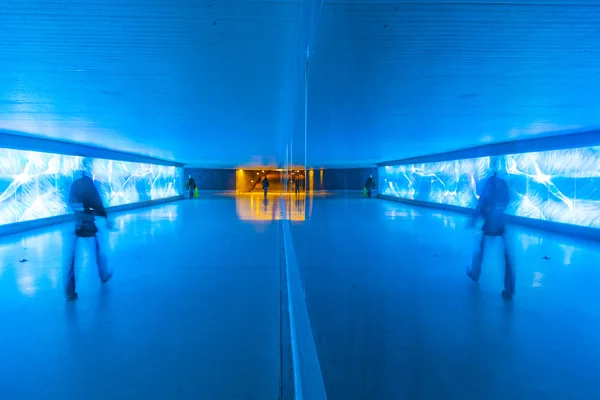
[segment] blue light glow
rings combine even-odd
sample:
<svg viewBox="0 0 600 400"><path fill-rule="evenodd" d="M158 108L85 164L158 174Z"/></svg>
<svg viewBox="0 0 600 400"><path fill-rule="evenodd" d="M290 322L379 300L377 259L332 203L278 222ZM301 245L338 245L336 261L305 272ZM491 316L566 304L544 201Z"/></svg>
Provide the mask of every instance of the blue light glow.
<svg viewBox="0 0 600 400"><path fill-rule="evenodd" d="M508 214L524 217L598 228L600 224L600 146L582 148L537 152L419 164L379 167L380 185L383 195L456 206L474 208L485 180L497 169L499 176L506 180L511 192L511 203L507 210Z"/></svg>
<svg viewBox="0 0 600 400"><path fill-rule="evenodd" d="M0 225L68 214L67 199L71 184L81 173L83 157L8 149L0 149ZM94 158L90 158L93 177L106 207L128 204L144 201L166 198L182 194L182 168L150 164L146 164Z"/></svg>

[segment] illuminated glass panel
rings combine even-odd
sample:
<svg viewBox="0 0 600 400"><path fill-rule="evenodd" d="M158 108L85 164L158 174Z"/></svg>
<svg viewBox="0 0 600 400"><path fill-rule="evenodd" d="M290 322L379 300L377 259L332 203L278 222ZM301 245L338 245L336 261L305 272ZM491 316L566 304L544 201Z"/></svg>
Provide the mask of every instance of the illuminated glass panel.
<svg viewBox="0 0 600 400"><path fill-rule="evenodd" d="M380 185L383 195L462 207L474 208L485 180L497 169L498 176L506 180L511 192L511 203L506 213L518 216L591 227L600 227L600 146L590 147L467 159L420 164L380 167L379 172Z"/></svg>
<svg viewBox="0 0 600 400"><path fill-rule="evenodd" d="M67 199L72 182L81 175L83 157L8 149L0 149L0 225L62 215L68 213ZM88 158L91 162L92 174L106 207L135 203L143 201L168 198L182 194L182 168L177 167L93 158Z"/></svg>

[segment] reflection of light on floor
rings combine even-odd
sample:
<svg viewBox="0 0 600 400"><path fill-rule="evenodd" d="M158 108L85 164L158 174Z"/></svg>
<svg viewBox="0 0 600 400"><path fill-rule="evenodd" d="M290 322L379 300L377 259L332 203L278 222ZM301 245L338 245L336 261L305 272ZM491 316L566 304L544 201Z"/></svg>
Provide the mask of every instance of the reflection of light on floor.
<svg viewBox="0 0 600 400"><path fill-rule="evenodd" d="M236 214L240 220L249 221L266 221L279 220L283 218L280 202L281 194L274 194L269 196L265 199L262 194L246 194L236 195ZM286 218L293 221L304 221L306 208L306 195L302 194L296 195L288 194L283 196L287 205L287 213Z"/></svg>
<svg viewBox="0 0 600 400"><path fill-rule="evenodd" d="M150 220L153 221L163 220L174 221L177 217L177 209L174 207L166 207L160 208L152 209L150 215Z"/></svg>
<svg viewBox="0 0 600 400"><path fill-rule="evenodd" d="M435 219L441 220L444 227L447 228L456 229L457 225L457 220L456 216L439 213L433 213L432 216ZM413 210L410 210L411 216L413 220L416 216L419 216L419 214L414 212Z"/></svg>
<svg viewBox="0 0 600 400"><path fill-rule="evenodd" d="M559 247L563 250L564 254L564 258L563 262L565 266L571 265L572 260L572 256L575 250L575 247L561 244L559 244Z"/></svg>
<svg viewBox="0 0 600 400"><path fill-rule="evenodd" d="M541 287L542 285L543 274L539 272L535 272L534 275L532 286L533 287Z"/></svg>
<svg viewBox="0 0 600 400"><path fill-rule="evenodd" d="M517 241L521 244L521 248L526 251L529 247L542 244L541 239L539 236L535 236L528 234L522 233L524 234L519 234L517 237Z"/></svg>
<svg viewBox="0 0 600 400"><path fill-rule="evenodd" d="M409 214L405 211L401 211L397 209L393 209L385 211L384 216L392 220L394 220L397 218L408 218Z"/></svg>
<svg viewBox="0 0 600 400"><path fill-rule="evenodd" d="M17 283L19 291L23 294L31 296L35 294L37 287L34 283L34 278L29 272L24 272L22 276L22 275L17 278Z"/></svg>
<svg viewBox="0 0 600 400"><path fill-rule="evenodd" d="M58 269L54 269L50 268L48 272L48 277L52 285L53 290L59 286L59 271Z"/></svg>

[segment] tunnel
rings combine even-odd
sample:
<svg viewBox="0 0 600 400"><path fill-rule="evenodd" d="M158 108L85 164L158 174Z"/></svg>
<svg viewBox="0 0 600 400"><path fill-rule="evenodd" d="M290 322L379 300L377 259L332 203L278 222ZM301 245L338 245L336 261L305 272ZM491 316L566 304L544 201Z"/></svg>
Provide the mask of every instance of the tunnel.
<svg viewBox="0 0 600 400"><path fill-rule="evenodd" d="M600 3L592 0L228 0L0 0L0 399L179 400L391 400L600 399L600 29Z"/></svg>

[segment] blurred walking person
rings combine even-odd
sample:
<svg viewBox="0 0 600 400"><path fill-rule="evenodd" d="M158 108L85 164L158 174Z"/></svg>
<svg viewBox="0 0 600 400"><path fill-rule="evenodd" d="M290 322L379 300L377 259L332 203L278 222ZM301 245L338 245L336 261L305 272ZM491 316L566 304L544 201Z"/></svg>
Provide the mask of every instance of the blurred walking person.
<svg viewBox="0 0 600 400"><path fill-rule="evenodd" d="M191 174L190 174L185 186L189 191L189 198L192 199L194 198L194 192L197 187L194 179Z"/></svg>
<svg viewBox="0 0 600 400"><path fill-rule="evenodd" d="M108 269L106 255L104 251L104 245L97 235L98 229L95 223L95 215L106 218L107 228L112 229L112 222L108 217L99 193L91 176L91 162L84 159L83 166L82 176L73 182L69 195L69 204L75 216L75 228L74 237L70 244L70 248L65 249L65 254L67 258L66 273L67 273L65 290L67 298L72 300L78 297L76 290L75 267L77 245L80 238L93 238L98 272L101 281L105 283L112 277L112 273Z"/></svg>
<svg viewBox="0 0 600 400"><path fill-rule="evenodd" d="M467 270L467 274L473 281L477 282L481 274L483 258L487 242L489 238L502 237L504 249L505 266L504 289L502 292L502 296L507 299L512 298L515 292L515 271L507 247L505 233L505 211L509 202L509 191L508 186L505 181L497 176L497 172L494 172L493 176L489 178L484 186L483 192L479 199L471 224L473 226L480 216L484 221L482 228L482 236L478 251L474 254L471 268Z"/></svg>
<svg viewBox="0 0 600 400"><path fill-rule="evenodd" d="M370 198L372 197L372 190L375 186L374 180L373 179L373 175L370 175L367 179L364 187L366 190L367 197Z"/></svg>

